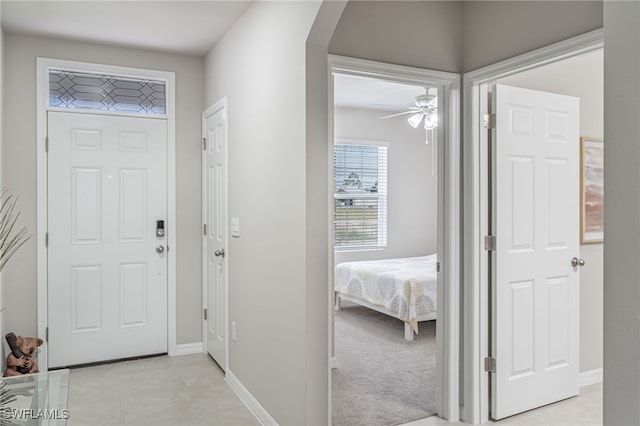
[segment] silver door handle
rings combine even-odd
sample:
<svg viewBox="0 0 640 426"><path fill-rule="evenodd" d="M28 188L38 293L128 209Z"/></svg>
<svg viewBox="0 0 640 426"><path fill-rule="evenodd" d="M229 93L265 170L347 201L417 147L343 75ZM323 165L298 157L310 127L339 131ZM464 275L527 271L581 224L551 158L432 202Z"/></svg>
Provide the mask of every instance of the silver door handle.
<svg viewBox="0 0 640 426"><path fill-rule="evenodd" d="M579 266L582 267L585 265L585 261L582 259L578 259L577 257L573 257L571 261L572 266L575 268Z"/></svg>
<svg viewBox="0 0 640 426"><path fill-rule="evenodd" d="M220 257L220 256L224 258L225 256L225 250L223 249L221 250L216 250L214 253L214 254L216 257Z"/></svg>
<svg viewBox="0 0 640 426"><path fill-rule="evenodd" d="M166 250L165 249L163 245L157 245L155 249L157 253L161 254L162 253Z"/></svg>

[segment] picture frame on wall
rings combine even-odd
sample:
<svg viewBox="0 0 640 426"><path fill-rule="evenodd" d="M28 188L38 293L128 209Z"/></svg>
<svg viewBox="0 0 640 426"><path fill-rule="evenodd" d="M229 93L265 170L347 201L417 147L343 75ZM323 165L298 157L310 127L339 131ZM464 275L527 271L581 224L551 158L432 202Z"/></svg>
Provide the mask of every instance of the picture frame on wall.
<svg viewBox="0 0 640 426"><path fill-rule="evenodd" d="M580 221L580 235L582 244L596 243L602 243L604 236L604 142L603 138L582 137L580 139L580 204L581 208Z"/></svg>

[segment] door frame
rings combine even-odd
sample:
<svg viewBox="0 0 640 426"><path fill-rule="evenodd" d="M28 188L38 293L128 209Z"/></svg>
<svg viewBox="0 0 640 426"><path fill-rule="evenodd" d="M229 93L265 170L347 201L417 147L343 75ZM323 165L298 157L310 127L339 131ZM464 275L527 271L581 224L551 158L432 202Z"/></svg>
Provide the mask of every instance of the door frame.
<svg viewBox="0 0 640 426"><path fill-rule="evenodd" d="M489 172L488 155L489 134L483 127L482 118L488 111L488 90L490 85L497 83L499 79L604 48L604 33L602 29L598 29L473 71L463 74L463 115L467 118L463 129L464 147L463 153L464 185L464 257L463 320L463 341L464 351L462 365L464 372L463 382L462 419L468 423L479 424L488 422L490 406L489 391L489 373L484 371L484 358L489 355L490 333L490 285L488 252L484 250L484 236L488 234L488 222L489 191L487 177Z"/></svg>
<svg viewBox="0 0 640 426"><path fill-rule="evenodd" d="M223 97L204 110L202 114L202 137L205 138L206 126L206 122L207 118L220 111L224 111L226 127L225 136L225 153L226 157L225 162L225 179L227 187L225 191L226 217L225 230L228 230L229 213L228 204L228 150L229 146L228 129L228 97ZM228 261L225 260L227 269L225 287L225 298L224 302L225 308L225 365L221 366L225 373L228 371L229 361L229 290ZM202 234L202 309L208 309L207 261L206 246L206 236ZM203 148L201 161L202 205L202 211L201 226L207 225L206 210L206 203L207 198L206 189L206 152ZM203 327L202 331L203 353L208 354L208 319L205 319L203 314ZM226 240L226 250L228 255L229 235L227 231Z"/></svg>
<svg viewBox="0 0 640 426"><path fill-rule="evenodd" d="M38 354L38 362L44 372L48 370L48 344L46 340L48 324L48 261L46 241L48 210L47 188L48 182L48 171L46 145L47 129L47 114L49 110L70 111L48 106L48 68L57 68L82 72L100 73L141 78L159 79L166 82L167 98L166 115L153 115L152 118L165 119L167 123L167 225L169 231L167 235L167 349L170 356L177 355L176 324L176 171L175 73L170 72L90 63L38 57L36 66L37 122L36 154L37 174L37 229L35 235L37 250L37 336L45 341ZM135 117L151 117L143 114L111 113L93 110L73 110L72 113L83 113L113 115Z"/></svg>
<svg viewBox="0 0 640 426"><path fill-rule="evenodd" d="M450 421L457 421L459 417L459 393L460 325L461 227L460 125L460 74L430 70L334 55L328 55L329 154L327 159L329 176L333 176L334 102L333 97L334 83L333 74L339 74L374 78L393 82L437 87L440 94L438 104L441 115L438 136L438 227L443 231L438 233L438 253L442 253L440 273L437 288L437 305L442 312L436 323L437 348L436 353L436 405L438 415ZM328 325L331 347L333 347L333 273L329 273L328 287L330 316ZM329 232L329 265L335 265L332 233ZM329 182L329 211L333 202L333 190Z"/></svg>

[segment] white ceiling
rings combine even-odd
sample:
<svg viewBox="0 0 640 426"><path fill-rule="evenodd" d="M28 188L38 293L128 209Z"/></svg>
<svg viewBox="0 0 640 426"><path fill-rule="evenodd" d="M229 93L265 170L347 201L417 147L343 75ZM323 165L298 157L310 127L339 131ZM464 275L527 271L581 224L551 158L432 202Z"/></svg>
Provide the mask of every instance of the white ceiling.
<svg viewBox="0 0 640 426"><path fill-rule="evenodd" d="M184 0L162 1L106 1L84 0L66 1L50 0L40 1L18 0L1 0L1 24L5 31L19 33L134 47L200 56L207 53L251 3L251 1L225 1L211 0L190 1Z"/></svg>
<svg viewBox="0 0 640 426"><path fill-rule="evenodd" d="M162 0L158 1L136 0L74 0L70 1L52 0L0 0L2 29L9 32L84 41L201 56L207 53L250 5L251 1L232 0L228 1L212 0ZM426 92L423 87L395 83L374 79L341 75L335 75L335 104L339 106L392 111L402 111L414 105L413 98Z"/></svg>
<svg viewBox="0 0 640 426"><path fill-rule="evenodd" d="M406 110L409 107L415 106L414 99L416 96L425 94L425 87L390 82L382 80L337 74L334 77L334 106L358 108L398 112Z"/></svg>

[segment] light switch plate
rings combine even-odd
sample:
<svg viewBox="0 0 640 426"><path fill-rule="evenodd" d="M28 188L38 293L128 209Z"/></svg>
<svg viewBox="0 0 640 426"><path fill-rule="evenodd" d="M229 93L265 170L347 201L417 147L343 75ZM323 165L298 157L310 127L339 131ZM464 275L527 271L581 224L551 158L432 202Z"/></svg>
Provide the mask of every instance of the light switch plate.
<svg viewBox="0 0 640 426"><path fill-rule="evenodd" d="M235 217L234 216L231 220L231 236L237 238L241 237L240 236L240 229L239 218Z"/></svg>

